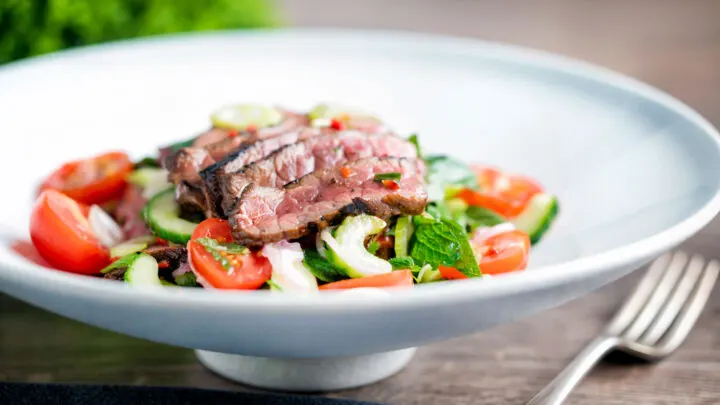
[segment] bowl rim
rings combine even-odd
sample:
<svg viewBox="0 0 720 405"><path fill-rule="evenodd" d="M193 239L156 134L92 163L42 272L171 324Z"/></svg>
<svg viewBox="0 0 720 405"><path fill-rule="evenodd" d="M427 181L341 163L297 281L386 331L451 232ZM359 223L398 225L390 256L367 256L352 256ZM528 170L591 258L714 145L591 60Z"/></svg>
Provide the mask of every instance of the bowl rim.
<svg viewBox="0 0 720 405"><path fill-rule="evenodd" d="M0 279L21 285L34 285L34 289L51 292L61 285L73 294L83 295L94 300L115 300L129 298L144 305L165 305L191 307L242 308L245 304L260 312L321 310L327 312L363 311L386 307L421 307L468 301L482 297L489 298L545 288L579 279L587 278L612 268L640 262L671 248L694 234L713 219L720 209L720 186L707 203L682 221L659 232L632 243L561 263L536 267L531 271L507 274L499 277L444 282L383 295L363 296L359 294L326 293L315 296L302 296L291 294L272 294L266 291L243 292L178 288L155 289L133 288L92 277L51 270L21 258L4 244L0 245ZM321 42L325 38L367 41L370 46L382 38L382 46L402 46L420 43L427 52L453 52L467 58L491 58L528 67L544 69L613 87L667 108L699 128L714 143L716 155L720 158L720 134L709 122L693 109L669 94L633 78L593 64L539 50L463 37L398 31L330 28L285 28L279 29L237 30L175 34L117 41L73 49L26 59L0 67L0 77L18 71L73 58L87 56L97 52L114 51L133 53L135 47L162 46L187 41L211 42L221 39L245 40L259 38L292 36ZM38 277L45 282L37 283Z"/></svg>

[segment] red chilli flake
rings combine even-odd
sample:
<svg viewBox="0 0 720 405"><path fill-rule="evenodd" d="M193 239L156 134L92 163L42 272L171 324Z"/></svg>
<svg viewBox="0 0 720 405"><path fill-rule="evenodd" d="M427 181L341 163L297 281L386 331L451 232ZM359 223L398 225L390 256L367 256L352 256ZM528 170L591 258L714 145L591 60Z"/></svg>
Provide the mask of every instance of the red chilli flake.
<svg viewBox="0 0 720 405"><path fill-rule="evenodd" d="M158 268L163 269L168 268L170 267L170 263L168 261L164 260L158 263Z"/></svg>
<svg viewBox="0 0 720 405"><path fill-rule="evenodd" d="M345 129L345 124L341 121L337 119L332 119L329 126L330 128L335 130L340 131Z"/></svg>
<svg viewBox="0 0 720 405"><path fill-rule="evenodd" d="M400 185L394 180L382 180L382 184L387 188L394 191L399 189L400 187Z"/></svg>
<svg viewBox="0 0 720 405"><path fill-rule="evenodd" d="M350 168L343 166L340 170L341 175L345 178L347 178L353 175L353 171Z"/></svg>
<svg viewBox="0 0 720 405"><path fill-rule="evenodd" d="M257 131L257 127L254 125L249 125L244 129L248 132L255 132Z"/></svg>
<svg viewBox="0 0 720 405"><path fill-rule="evenodd" d="M155 243L155 244L164 246L168 246L170 244L165 240L160 238L156 238Z"/></svg>
<svg viewBox="0 0 720 405"><path fill-rule="evenodd" d="M228 137L230 138L234 138L238 136L238 131L236 130L232 130L228 132Z"/></svg>

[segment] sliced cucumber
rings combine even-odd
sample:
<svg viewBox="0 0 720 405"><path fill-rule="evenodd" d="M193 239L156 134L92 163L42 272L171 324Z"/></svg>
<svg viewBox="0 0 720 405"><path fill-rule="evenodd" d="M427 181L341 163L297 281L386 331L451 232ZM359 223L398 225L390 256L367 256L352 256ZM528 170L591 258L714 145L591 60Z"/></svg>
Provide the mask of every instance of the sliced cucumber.
<svg viewBox="0 0 720 405"><path fill-rule="evenodd" d="M134 286L164 286L158 276L158 263L153 256L143 253L136 256L136 257L129 266L124 275L124 279L127 284Z"/></svg>
<svg viewBox="0 0 720 405"><path fill-rule="evenodd" d="M115 258L122 257L130 254L139 252L147 248L149 244L155 241L155 237L151 236L143 236L141 237L135 238L122 243L115 246L110 249L110 257Z"/></svg>
<svg viewBox="0 0 720 405"><path fill-rule="evenodd" d="M179 217L180 209L174 197L174 189L170 188L155 195L146 206L143 213L146 222L154 234L163 239L180 244L184 244L188 242L197 224L186 220Z"/></svg>
<svg viewBox="0 0 720 405"><path fill-rule="evenodd" d="M556 197L545 193L541 193L533 196L528 205L520 215L511 220L517 229L527 232L533 245L538 242L549 228L556 216L559 210L559 204Z"/></svg>
<svg viewBox="0 0 720 405"><path fill-rule="evenodd" d="M242 104L222 107L211 114L211 120L214 127L240 130L244 130L250 127L263 128L277 125L282 121L283 117L282 113L275 108L267 106Z"/></svg>
<svg viewBox="0 0 720 405"><path fill-rule="evenodd" d="M397 257L404 257L409 255L409 242L414 230L413 220L411 216L400 216L397 220L395 231L395 239L394 243L395 255Z"/></svg>
<svg viewBox="0 0 720 405"><path fill-rule="evenodd" d="M364 245L364 241L367 236L379 233L386 227L386 222L377 217L363 214L352 217L347 217L335 232L334 237L328 229L322 230L321 237L327 244L326 256L329 262L346 273L350 278L356 278L392 272L392 267L390 263L373 255L367 251Z"/></svg>
<svg viewBox="0 0 720 405"><path fill-rule="evenodd" d="M168 171L160 168L144 167L131 172L128 176L128 181L133 184L140 186L143 190L142 194L144 198L149 199L155 195L171 186L171 184L168 180Z"/></svg>
<svg viewBox="0 0 720 405"><path fill-rule="evenodd" d="M331 124L331 120L336 119L344 121L357 121L368 122L378 124L382 123L379 119L365 112L338 105L333 105L321 104L316 106L309 112L308 116L312 122L312 126L319 127L326 127Z"/></svg>

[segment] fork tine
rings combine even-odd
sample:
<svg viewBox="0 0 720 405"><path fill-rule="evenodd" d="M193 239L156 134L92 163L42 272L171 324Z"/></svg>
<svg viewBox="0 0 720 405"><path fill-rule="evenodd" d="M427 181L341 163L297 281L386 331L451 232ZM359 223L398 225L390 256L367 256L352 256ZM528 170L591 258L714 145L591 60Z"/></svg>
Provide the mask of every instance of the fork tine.
<svg viewBox="0 0 720 405"><path fill-rule="evenodd" d="M647 345L655 345L658 341L672 324L691 295L705 265L705 261L703 257L699 255L694 255L691 259L675 290L670 298L647 330L640 339L639 343Z"/></svg>
<svg viewBox="0 0 720 405"><path fill-rule="evenodd" d="M647 300L661 276L664 270L670 262L673 255L666 253L656 259L651 265L636 288L613 318L609 323L606 329L607 333L616 335L626 328L638 311Z"/></svg>
<svg viewBox="0 0 720 405"><path fill-rule="evenodd" d="M659 349L664 353L661 354L668 354L675 350L684 340L689 333L702 311L711 294L716 281L720 272L720 263L716 260L712 260L706 267L699 282L687 304L667 333Z"/></svg>
<svg viewBox="0 0 720 405"><path fill-rule="evenodd" d="M678 252L674 256L671 262L650 297L626 331L622 334L624 338L631 340L635 340L639 338L657 315L670 295L687 262L687 255L683 253Z"/></svg>
<svg viewBox="0 0 720 405"><path fill-rule="evenodd" d="M628 326L645 303L657 284L661 278L664 271L668 266L672 258L680 252L676 252L674 255L669 253L664 254L658 258L652 263L641 281L636 288L613 318L609 323L606 329L607 334L617 335Z"/></svg>

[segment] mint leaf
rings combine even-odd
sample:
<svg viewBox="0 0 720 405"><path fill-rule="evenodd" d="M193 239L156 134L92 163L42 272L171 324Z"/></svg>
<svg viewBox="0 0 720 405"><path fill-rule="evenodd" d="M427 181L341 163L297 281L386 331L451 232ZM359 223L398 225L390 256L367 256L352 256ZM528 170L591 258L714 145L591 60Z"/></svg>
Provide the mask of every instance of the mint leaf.
<svg viewBox="0 0 720 405"><path fill-rule="evenodd" d="M369 244L367 248L367 250L369 253L374 255L379 249L380 248L380 244L377 240L373 239Z"/></svg>
<svg viewBox="0 0 720 405"><path fill-rule="evenodd" d="M432 201L439 201L444 199L446 187L452 185L475 189L478 187L475 174L471 168L466 164L462 162L443 155L427 156L425 160L428 167L428 171L426 180L429 199Z"/></svg>
<svg viewBox="0 0 720 405"><path fill-rule="evenodd" d="M137 252L138 253L132 253L128 255L124 256L117 260L112 263L100 271L103 275L115 269L122 268L128 268L137 258L141 253Z"/></svg>
<svg viewBox="0 0 720 405"><path fill-rule="evenodd" d="M388 260L392 266L393 270L406 269L412 269L416 266L412 257L395 257L397 258L392 258Z"/></svg>
<svg viewBox="0 0 720 405"><path fill-rule="evenodd" d="M481 273L473 251L469 243L465 230L460 225L450 220L442 219L438 222L422 224L415 230L415 242L412 249L411 256L417 264L429 264L435 268L441 265L455 268L468 277L479 277Z"/></svg>
<svg viewBox="0 0 720 405"><path fill-rule="evenodd" d="M399 172L388 172L386 173L381 173L375 174L374 179L374 181L391 180L401 180L402 174Z"/></svg>
<svg viewBox="0 0 720 405"><path fill-rule="evenodd" d="M344 273L323 257L316 251L312 250L304 250L304 258L303 262L306 266L316 278L324 282L332 282L347 278Z"/></svg>
<svg viewBox="0 0 720 405"><path fill-rule="evenodd" d="M183 148L192 146L196 138L197 137L195 137L182 141L172 144L168 147L173 151L171 152L176 152L181 149Z"/></svg>
<svg viewBox="0 0 720 405"><path fill-rule="evenodd" d="M408 141L414 145L416 149L417 155L417 157L422 159L422 152L421 148L419 144L419 140L417 134L413 134L409 136Z"/></svg>

